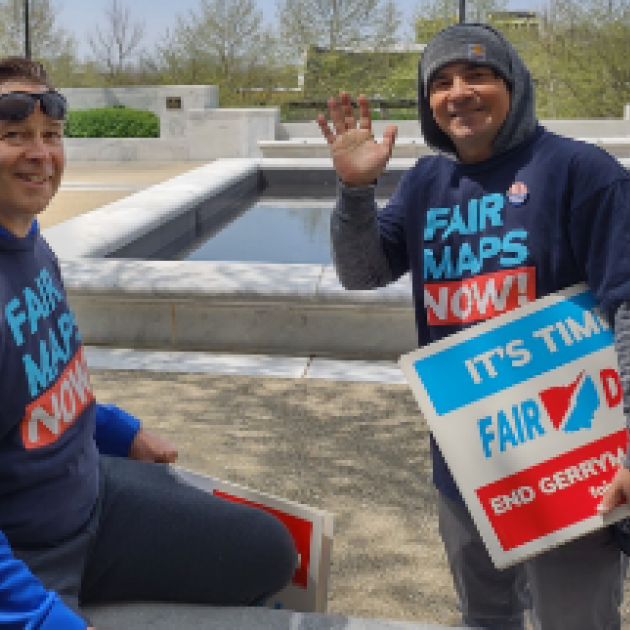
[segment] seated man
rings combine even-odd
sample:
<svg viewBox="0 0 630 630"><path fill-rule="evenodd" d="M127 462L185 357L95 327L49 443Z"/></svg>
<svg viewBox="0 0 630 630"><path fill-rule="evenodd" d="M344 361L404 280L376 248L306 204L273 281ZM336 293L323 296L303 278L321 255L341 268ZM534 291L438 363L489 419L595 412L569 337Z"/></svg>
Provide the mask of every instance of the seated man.
<svg viewBox="0 0 630 630"><path fill-rule="evenodd" d="M0 627L74 630L87 628L79 612L79 604L143 600L238 606L257 604L284 587L292 577L297 559L292 537L278 520L263 511L225 501L178 482L167 465L176 459L178 453L166 442L140 428L138 421L118 408L96 404L90 385L79 332L67 301L56 258L40 234L35 217L44 210L59 187L64 167L63 133L66 105L64 98L52 89L42 65L20 58L0 60L0 371Z"/></svg>

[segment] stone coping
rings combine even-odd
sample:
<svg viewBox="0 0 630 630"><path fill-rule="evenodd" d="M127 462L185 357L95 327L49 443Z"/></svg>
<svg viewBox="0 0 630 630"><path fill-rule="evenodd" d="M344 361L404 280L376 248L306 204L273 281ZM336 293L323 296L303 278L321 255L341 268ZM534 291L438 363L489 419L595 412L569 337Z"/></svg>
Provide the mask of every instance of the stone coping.
<svg viewBox="0 0 630 630"><path fill-rule="evenodd" d="M82 215L47 229L43 234L54 251L63 259L104 257L136 239L155 229L168 220L184 214L210 196L219 194L230 186L249 175L258 171L258 161L253 159L228 159L215 162L198 168Z"/></svg>
<svg viewBox="0 0 630 630"><path fill-rule="evenodd" d="M384 303L412 306L411 283L407 275L389 286L373 291L348 291L341 286L331 265L239 263L219 262L117 260L110 259L61 259L60 264L66 286L74 291L87 292L94 295L119 294L143 295L157 298L166 297L178 300L187 299L201 300L207 298L228 301L248 301L252 298L300 302L309 301L344 304L359 303L365 304Z"/></svg>

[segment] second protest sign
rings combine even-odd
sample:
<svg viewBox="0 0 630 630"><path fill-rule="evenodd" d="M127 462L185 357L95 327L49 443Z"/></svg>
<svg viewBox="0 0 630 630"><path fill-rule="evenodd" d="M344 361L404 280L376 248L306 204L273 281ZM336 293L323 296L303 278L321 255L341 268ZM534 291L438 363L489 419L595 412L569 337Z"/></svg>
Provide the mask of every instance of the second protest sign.
<svg viewBox="0 0 630 630"><path fill-rule="evenodd" d="M630 512L626 506L617 507L606 519L595 511L605 490L625 456L627 436L622 408L622 391L611 329L598 311L592 295L583 284L552 295L448 337L401 358L400 364L496 566L503 568L618 520Z"/></svg>

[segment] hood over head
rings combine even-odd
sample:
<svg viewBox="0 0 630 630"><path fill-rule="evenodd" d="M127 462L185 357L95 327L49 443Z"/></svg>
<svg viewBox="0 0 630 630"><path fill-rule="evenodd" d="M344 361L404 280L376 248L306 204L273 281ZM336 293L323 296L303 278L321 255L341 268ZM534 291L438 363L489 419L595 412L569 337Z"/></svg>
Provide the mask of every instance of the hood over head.
<svg viewBox="0 0 630 630"><path fill-rule="evenodd" d="M438 126L431 112L428 89L431 79L440 68L454 62L474 63L491 67L504 79L511 94L511 102L508 114L493 143L492 156L498 155L518 145L536 129L537 121L534 113L535 101L533 80L526 66L516 51L503 35L489 25L481 24L456 24L440 32L429 42L420 59L418 75L418 107L420 124L425 141L432 149L458 160L455 144Z"/></svg>

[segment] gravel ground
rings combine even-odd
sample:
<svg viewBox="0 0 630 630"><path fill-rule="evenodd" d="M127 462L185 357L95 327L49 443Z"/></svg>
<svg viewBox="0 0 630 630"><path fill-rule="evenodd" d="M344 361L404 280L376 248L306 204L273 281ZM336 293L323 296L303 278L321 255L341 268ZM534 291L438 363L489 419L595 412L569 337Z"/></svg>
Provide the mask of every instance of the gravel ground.
<svg viewBox="0 0 630 630"><path fill-rule="evenodd" d="M287 379L93 370L92 381L98 400L115 403L142 418L146 426L173 440L180 449L180 466L331 511L336 515L328 612L337 614L452 625L460 621L454 606L454 594L437 529L436 494L430 480L428 432L407 386ZM624 605L624 628L630 628L630 610Z"/></svg>

